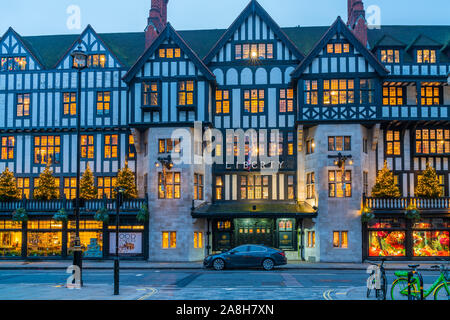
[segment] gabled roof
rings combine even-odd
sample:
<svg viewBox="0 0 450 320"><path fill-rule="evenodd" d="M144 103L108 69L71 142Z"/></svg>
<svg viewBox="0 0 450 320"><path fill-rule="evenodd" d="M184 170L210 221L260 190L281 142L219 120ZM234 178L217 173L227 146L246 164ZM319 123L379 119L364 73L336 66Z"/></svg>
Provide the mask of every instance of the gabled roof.
<svg viewBox="0 0 450 320"><path fill-rule="evenodd" d="M200 69L204 76L210 81L215 81L215 77L213 73L209 70L203 62L191 48L187 44L175 30L169 22L165 28L153 42L150 47L146 50L132 67L123 78L128 83L144 65L147 61L156 51L159 47L166 39L170 39L174 41L182 50L196 66Z"/></svg>
<svg viewBox="0 0 450 320"><path fill-rule="evenodd" d="M12 27L9 27L5 34L1 37L0 36L0 41L4 39L6 37L11 33L17 40L31 55L41 68L45 68L41 60L37 54L34 50L32 46L28 45L30 44L22 38Z"/></svg>
<svg viewBox="0 0 450 320"><path fill-rule="evenodd" d="M356 37L353 33L346 25L342 19L339 16L333 24L318 42L308 55L300 64L294 71L291 75L294 78L298 78L312 62L313 60L333 37L337 33L341 33L355 48L359 52L367 59L371 66L381 75L386 75L390 72L385 69L385 68L376 58Z"/></svg>
<svg viewBox="0 0 450 320"><path fill-rule="evenodd" d="M408 51L413 47L419 47L424 46L429 47L427 46L434 47L440 47L443 45L441 44L427 36L422 34L421 34L416 37L416 39L405 49Z"/></svg>
<svg viewBox="0 0 450 320"><path fill-rule="evenodd" d="M278 25L265 10L256 0L252 0L243 11L227 30L206 56L205 55L204 62L208 65L214 57L218 52L226 43L233 35L249 16L256 14L261 17L264 21L271 29L280 40L284 42L298 60L302 60L304 56L291 40L287 36Z"/></svg>
<svg viewBox="0 0 450 320"><path fill-rule="evenodd" d="M373 48L382 47L394 46L399 47L406 47L406 44L402 42L390 35L386 34L376 42Z"/></svg>

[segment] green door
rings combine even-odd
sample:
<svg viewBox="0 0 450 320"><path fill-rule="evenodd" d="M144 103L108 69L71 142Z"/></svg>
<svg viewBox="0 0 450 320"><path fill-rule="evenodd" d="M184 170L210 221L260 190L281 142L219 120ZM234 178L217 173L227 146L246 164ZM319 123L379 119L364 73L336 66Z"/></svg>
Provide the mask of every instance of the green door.
<svg viewBox="0 0 450 320"><path fill-rule="evenodd" d="M269 246L273 246L273 225L272 220L268 219L236 219L236 226L235 230L236 234L236 246L246 244L257 244Z"/></svg>

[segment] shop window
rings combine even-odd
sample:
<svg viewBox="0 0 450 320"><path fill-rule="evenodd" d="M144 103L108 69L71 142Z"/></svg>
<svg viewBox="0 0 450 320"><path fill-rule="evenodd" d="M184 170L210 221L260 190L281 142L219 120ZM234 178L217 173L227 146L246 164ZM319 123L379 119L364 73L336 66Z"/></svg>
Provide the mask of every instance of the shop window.
<svg viewBox="0 0 450 320"><path fill-rule="evenodd" d="M216 200L222 200L223 198L223 180L222 176L216 176L215 191Z"/></svg>
<svg viewBox="0 0 450 320"><path fill-rule="evenodd" d="M310 105L317 105L318 103L318 81L316 80L305 80L304 83L304 88L305 104Z"/></svg>
<svg viewBox="0 0 450 320"><path fill-rule="evenodd" d="M49 162L53 164L60 164L60 136L36 136L34 139L34 164L48 164Z"/></svg>
<svg viewBox="0 0 450 320"><path fill-rule="evenodd" d="M30 199L30 178L16 178L17 186L17 187L21 192L22 198Z"/></svg>
<svg viewBox="0 0 450 320"><path fill-rule="evenodd" d="M143 82L142 85L142 91L143 99L142 97L143 105L143 106L158 107L160 104L159 100L160 94L160 87L158 82Z"/></svg>
<svg viewBox="0 0 450 320"><path fill-rule="evenodd" d="M104 138L104 158L107 159L117 159L118 157L118 135L105 135Z"/></svg>
<svg viewBox="0 0 450 320"><path fill-rule="evenodd" d="M20 257L22 252L22 232L12 231L3 231L0 225L0 257Z"/></svg>
<svg viewBox="0 0 450 320"><path fill-rule="evenodd" d="M386 135L386 155L401 155L401 140L400 131L396 130L387 130Z"/></svg>
<svg viewBox="0 0 450 320"><path fill-rule="evenodd" d="M97 108L97 115L109 115L110 113L111 96L111 92L107 91L103 91L105 92L97 92L97 100L96 104Z"/></svg>
<svg viewBox="0 0 450 320"><path fill-rule="evenodd" d="M348 79L335 79L331 80L323 80L323 103L326 105L353 104L354 104L354 80Z"/></svg>
<svg viewBox="0 0 450 320"><path fill-rule="evenodd" d="M27 58L25 57L2 57L0 61L1 65L0 71L23 71L27 69Z"/></svg>
<svg viewBox="0 0 450 320"><path fill-rule="evenodd" d="M111 199L113 194L114 189L116 185L117 179L116 177L98 177L97 180L97 186L98 198L101 199L104 197Z"/></svg>
<svg viewBox="0 0 450 320"><path fill-rule="evenodd" d="M9 160L14 159L15 138L14 136L4 136L6 137L1 137L1 160Z"/></svg>
<svg viewBox="0 0 450 320"><path fill-rule="evenodd" d="M194 232L194 248L198 248L199 249L203 248L203 233L201 232Z"/></svg>
<svg viewBox="0 0 450 320"><path fill-rule="evenodd" d="M92 135L81 135L81 158L86 159L94 159L94 136Z"/></svg>
<svg viewBox="0 0 450 320"><path fill-rule="evenodd" d="M416 57L417 57L416 61L421 64L424 63L436 63L436 50L432 50L426 49L424 50L417 50L417 54Z"/></svg>
<svg viewBox="0 0 450 320"><path fill-rule="evenodd" d="M48 257L61 256L62 252L62 232L28 232L27 237L27 257Z"/></svg>
<svg viewBox="0 0 450 320"><path fill-rule="evenodd" d="M336 198L351 197L352 195L352 186L351 171L349 170L344 171L338 170L331 170L328 172L329 188L329 197L338 197Z"/></svg>
<svg viewBox="0 0 450 320"><path fill-rule="evenodd" d="M390 256L394 257L401 256L405 256L405 241L406 235L404 231L398 231L381 230L377 231L369 231L369 256L373 257L384 256Z"/></svg>
<svg viewBox="0 0 450 320"><path fill-rule="evenodd" d="M399 106L403 105L405 101L404 96L404 95L406 91L404 87L390 86L383 86L382 92L383 94L383 105Z"/></svg>
<svg viewBox="0 0 450 320"><path fill-rule="evenodd" d="M399 50L381 50L381 62L386 63L400 63L400 54Z"/></svg>
<svg viewBox="0 0 450 320"><path fill-rule="evenodd" d="M179 81L178 86L178 106L182 107L187 106L193 106L194 104L194 81Z"/></svg>
<svg viewBox="0 0 450 320"><path fill-rule="evenodd" d="M360 79L360 104L371 104L375 103L375 80L371 79Z"/></svg>
<svg viewBox="0 0 450 320"><path fill-rule="evenodd" d="M313 172L309 173L307 173L306 185L307 195L307 199L314 199L315 197L315 173Z"/></svg>
<svg viewBox="0 0 450 320"><path fill-rule="evenodd" d="M158 152L159 154L170 153L180 153L181 151L181 140L179 139L159 139L158 142Z"/></svg>
<svg viewBox="0 0 450 320"><path fill-rule="evenodd" d="M446 129L417 129L416 132L416 154L450 154L450 130Z"/></svg>
<svg viewBox="0 0 450 320"><path fill-rule="evenodd" d="M181 195L181 174L178 172L167 172L164 174L160 172L158 175L159 199L180 199Z"/></svg>
<svg viewBox="0 0 450 320"><path fill-rule="evenodd" d="M83 252L83 258L103 258L103 231L80 231L79 234L80 236L81 248ZM73 255L74 247L74 241L76 233L73 231L69 231L68 236L67 251L68 255Z"/></svg>
<svg viewBox="0 0 450 320"><path fill-rule="evenodd" d="M441 88L438 86L422 86L421 89L421 104L425 106L436 105L440 105L441 103Z"/></svg>
<svg viewBox="0 0 450 320"><path fill-rule="evenodd" d="M336 248L348 248L348 231L334 231L333 234L333 247Z"/></svg>
<svg viewBox="0 0 450 320"><path fill-rule="evenodd" d="M203 191L204 187L203 186L204 182L203 179L203 175L194 173L194 200L203 200Z"/></svg>
<svg viewBox="0 0 450 320"><path fill-rule="evenodd" d="M229 114L230 112L230 91L228 90L216 90L216 114Z"/></svg>
<svg viewBox="0 0 450 320"><path fill-rule="evenodd" d="M294 110L294 90L292 89L280 89L279 94L279 111L280 113L293 112Z"/></svg>
<svg viewBox="0 0 450 320"><path fill-rule="evenodd" d="M252 44L235 44L235 60L246 60L253 59L251 60L262 59L274 59L273 48L273 44L269 43L262 43L258 44L254 43Z"/></svg>
<svg viewBox="0 0 450 320"><path fill-rule="evenodd" d="M255 114L260 113L264 113L265 109L265 90L263 89L257 90L259 89L255 89L251 90L244 90L244 111L247 113Z"/></svg>
<svg viewBox="0 0 450 320"><path fill-rule="evenodd" d="M315 248L315 231L308 231L307 234L307 248Z"/></svg>
<svg viewBox="0 0 450 320"><path fill-rule="evenodd" d="M66 116L76 116L77 112L76 107L77 109L77 93L75 92L67 92L63 93L63 115Z"/></svg>
<svg viewBox="0 0 450 320"><path fill-rule="evenodd" d="M349 136L332 136L328 137L328 151L351 151L351 137Z"/></svg>
<svg viewBox="0 0 450 320"><path fill-rule="evenodd" d="M166 231L162 232L162 248L165 249L171 249L176 248L176 244L177 240L176 236L177 236L176 232L171 232Z"/></svg>
<svg viewBox="0 0 450 320"><path fill-rule="evenodd" d="M24 94L17 94L16 97L16 112L17 117L29 117L30 115L30 94L26 93Z"/></svg>

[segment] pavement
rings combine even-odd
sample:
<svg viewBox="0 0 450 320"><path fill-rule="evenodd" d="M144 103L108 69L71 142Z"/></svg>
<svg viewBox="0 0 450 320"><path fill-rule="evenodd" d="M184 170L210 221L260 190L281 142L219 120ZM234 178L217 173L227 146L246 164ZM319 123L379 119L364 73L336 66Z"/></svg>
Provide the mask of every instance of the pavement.
<svg viewBox="0 0 450 320"><path fill-rule="evenodd" d="M33 261L29 260L0 260L0 270L54 270L65 269L71 265L71 260L54 261L50 260ZM137 261L125 261L120 261L120 268L124 270L130 269L133 270L140 269L144 270L161 269L203 269L203 262L159 262ZM317 270L367 270L369 263L312 263L300 261L290 261L286 266L276 267L279 269L294 269ZM442 262L436 261L409 261L397 262L387 261L385 264L385 270L391 270L408 269L408 264L420 264L419 270L429 270L432 265L440 264ZM90 270L106 270L113 269L113 260L99 261L92 261L85 260L83 263L83 269Z"/></svg>

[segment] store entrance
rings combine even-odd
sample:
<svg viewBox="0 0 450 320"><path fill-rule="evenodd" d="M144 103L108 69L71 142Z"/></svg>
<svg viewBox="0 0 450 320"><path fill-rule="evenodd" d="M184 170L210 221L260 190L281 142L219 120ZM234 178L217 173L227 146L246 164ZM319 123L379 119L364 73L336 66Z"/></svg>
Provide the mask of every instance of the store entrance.
<svg viewBox="0 0 450 320"><path fill-rule="evenodd" d="M244 244L257 244L269 246L273 246L273 219L236 219L235 221L236 243L235 241L236 246Z"/></svg>

